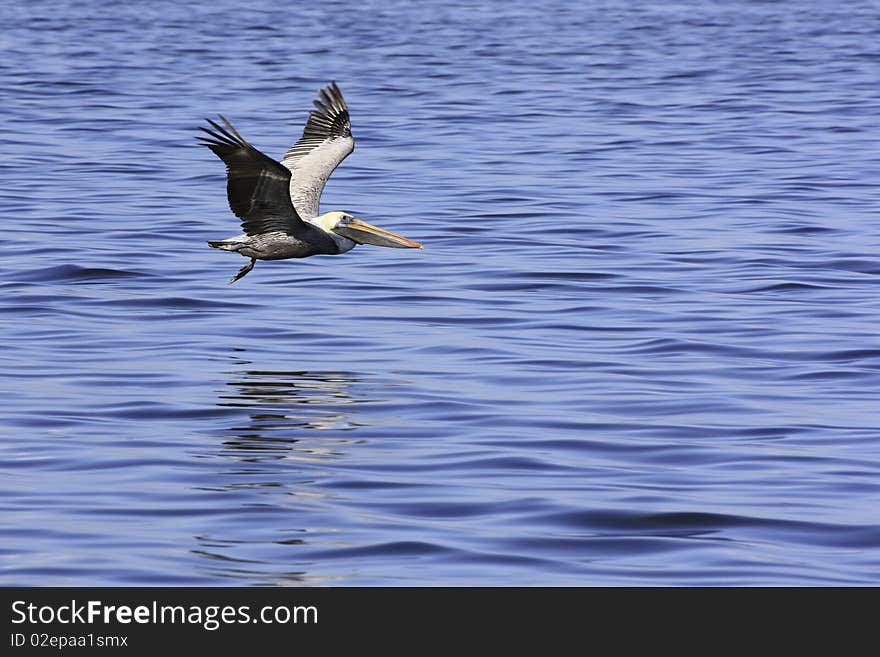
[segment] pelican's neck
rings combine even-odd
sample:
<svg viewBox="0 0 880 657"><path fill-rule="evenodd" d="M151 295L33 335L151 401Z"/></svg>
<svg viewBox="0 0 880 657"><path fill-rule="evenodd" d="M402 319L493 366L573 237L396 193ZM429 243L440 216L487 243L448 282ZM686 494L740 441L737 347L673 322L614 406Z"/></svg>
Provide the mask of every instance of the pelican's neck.
<svg viewBox="0 0 880 657"><path fill-rule="evenodd" d="M351 250L357 245L356 242L334 232L333 230L343 216L342 212L335 211L323 214L307 221L321 230L333 239L337 246L339 253L344 253Z"/></svg>

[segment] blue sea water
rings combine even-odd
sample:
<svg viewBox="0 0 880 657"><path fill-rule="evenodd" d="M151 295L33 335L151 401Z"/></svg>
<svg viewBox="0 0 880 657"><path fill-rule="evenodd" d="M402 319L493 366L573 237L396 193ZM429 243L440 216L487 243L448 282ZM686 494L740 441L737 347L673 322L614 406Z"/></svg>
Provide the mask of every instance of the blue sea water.
<svg viewBox="0 0 880 657"><path fill-rule="evenodd" d="M879 585L880 565L880 4L866 0L795 2L402 2L80 2L3 3L0 7L0 149L0 585ZM330 179L322 209L344 209L426 245L423 252L361 247L344 256L262 263L233 287L226 284L245 259L209 249L205 241L237 235L237 221L226 206L224 165L194 140L205 118L222 112L256 147L277 158L298 138L316 89L335 79L349 102L357 150Z"/></svg>

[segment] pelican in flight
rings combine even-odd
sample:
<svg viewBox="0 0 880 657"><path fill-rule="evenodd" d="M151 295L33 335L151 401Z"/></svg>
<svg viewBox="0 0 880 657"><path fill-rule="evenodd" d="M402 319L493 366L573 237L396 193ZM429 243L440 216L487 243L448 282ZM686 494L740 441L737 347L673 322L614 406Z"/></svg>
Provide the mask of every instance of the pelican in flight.
<svg viewBox="0 0 880 657"><path fill-rule="evenodd" d="M423 248L420 244L372 225L346 212L337 211L319 214L320 197L328 178L339 164L354 150L355 142L351 132L348 108L338 86L334 82L319 91L320 99L313 101L316 109L311 112L301 137L285 154L280 163L262 153L245 140L222 115L223 126L209 119L211 129L200 127L209 137L197 137L227 165L227 195L231 211L240 218L244 234L235 237L208 242L210 247L238 253L251 259L229 282L234 283L252 270L257 260L300 258L321 254L334 255L344 253L361 244L398 248Z"/></svg>

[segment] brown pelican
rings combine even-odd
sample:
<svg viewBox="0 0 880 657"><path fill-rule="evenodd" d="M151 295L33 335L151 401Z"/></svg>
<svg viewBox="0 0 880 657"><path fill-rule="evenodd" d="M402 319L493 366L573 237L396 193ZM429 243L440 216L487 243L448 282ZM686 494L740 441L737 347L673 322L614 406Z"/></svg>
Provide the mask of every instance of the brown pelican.
<svg viewBox="0 0 880 657"><path fill-rule="evenodd" d="M338 165L354 150L355 142L351 132L348 108L338 86L334 82L319 91L320 100L316 100L301 137L286 153L280 163L267 156L248 143L224 117L220 116L223 126L209 119L212 129L199 127L210 136L197 138L224 161L227 167L227 194L231 211L241 219L244 234L227 239L207 242L211 247L236 252L251 259L229 282L233 283L252 270L257 260L271 260L306 257L319 254L342 254L361 244L400 248L422 248L421 244L374 226L348 213L336 211L319 215L320 197L327 180Z"/></svg>

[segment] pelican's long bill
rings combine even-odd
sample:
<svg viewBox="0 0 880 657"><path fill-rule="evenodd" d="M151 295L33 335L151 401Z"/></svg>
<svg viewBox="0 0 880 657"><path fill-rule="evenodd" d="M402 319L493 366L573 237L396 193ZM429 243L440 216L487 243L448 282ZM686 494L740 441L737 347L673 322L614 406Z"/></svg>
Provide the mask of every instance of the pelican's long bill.
<svg viewBox="0 0 880 657"><path fill-rule="evenodd" d="M423 248L422 244L377 227L357 218L352 218L347 221L336 226L332 231L359 244L367 244L395 248Z"/></svg>

